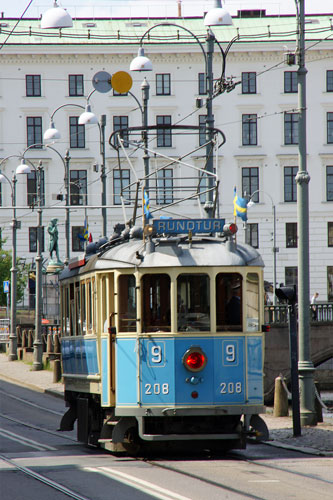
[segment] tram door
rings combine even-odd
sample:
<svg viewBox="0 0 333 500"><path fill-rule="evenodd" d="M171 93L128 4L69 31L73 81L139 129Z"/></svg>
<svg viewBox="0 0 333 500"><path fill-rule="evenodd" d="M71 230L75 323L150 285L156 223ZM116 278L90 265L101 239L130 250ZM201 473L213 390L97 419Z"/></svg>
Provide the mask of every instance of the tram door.
<svg viewBox="0 0 333 500"><path fill-rule="evenodd" d="M115 327L114 289L114 273L109 273L107 274L103 274L100 278L99 285L98 302L97 306L100 312L101 326L101 367L102 389L101 399L102 401L102 406L114 406L115 402L115 340L116 336Z"/></svg>

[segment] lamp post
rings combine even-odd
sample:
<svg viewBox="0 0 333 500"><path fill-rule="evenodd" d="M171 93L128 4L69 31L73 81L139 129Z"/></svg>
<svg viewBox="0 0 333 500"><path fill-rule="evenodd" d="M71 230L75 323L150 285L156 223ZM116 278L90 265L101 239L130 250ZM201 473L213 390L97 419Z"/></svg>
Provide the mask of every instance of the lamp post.
<svg viewBox="0 0 333 500"><path fill-rule="evenodd" d="M37 168L34 165L30 160L27 160L36 172L37 176L37 201L38 205L37 212L38 216L37 229L37 254L35 259L36 265L36 288L35 292L36 296L35 307L35 332L33 346L33 365L32 367L33 371L38 371L43 369L43 353L42 330L42 310L43 306L42 297L42 221L42 199L41 180L43 168L42 165L42 161L40 161ZM32 169L28 166L24 170L22 169L20 173L30 173ZM23 161L17 170L21 168L24 164L24 153L23 155ZM33 145L27 148L27 149L31 148Z"/></svg>
<svg viewBox="0 0 333 500"><path fill-rule="evenodd" d="M10 320L9 349L9 353L8 357L9 361L13 361L17 360L17 346L16 323L16 308L17 286L16 248L17 249L16 241L17 237L16 199L16 187L17 179L15 173L13 176L11 181L5 174L0 171L0 183L7 181L11 189L11 199L13 215L11 226L12 228L12 266L10 270L11 275L10 288L11 305L10 308ZM0 163L0 167L8 159L16 156L17 155L12 155L3 159Z"/></svg>
<svg viewBox="0 0 333 500"><path fill-rule="evenodd" d="M86 106L68 103L60 106L53 111L51 115L50 127L44 132L44 140L57 140L61 138L60 132L55 128L54 119L56 112L63 108L68 106L81 108L84 112L79 116L79 125L97 124L99 129L99 136L101 160L101 185L102 183L101 198L102 226L103 236L107 236L107 223L106 200L106 183L105 160L105 137L106 115L102 114L99 121L94 113L92 113L89 101L90 97L97 90L95 89L90 92L87 98L87 102ZM69 178L69 167L68 170L68 182L65 181L67 201L66 202L66 206L68 206ZM69 251L66 245L66 264L68 263ZM66 220L69 220L69 214L67 214ZM68 150L65 155L69 157ZM67 162L66 158L65 156L66 164Z"/></svg>
<svg viewBox="0 0 333 500"><path fill-rule="evenodd" d="M273 246L272 250L273 254L273 304L275 307L276 303L276 253L278 252L278 248L276 246L276 208L272 198L270 194L265 192L266 191L259 190L255 190L251 195L249 199L248 206L249 209L252 204L255 204L252 199L256 193L262 193L267 196L268 196L271 202L272 207L273 221Z"/></svg>
<svg viewBox="0 0 333 500"><path fill-rule="evenodd" d="M307 71L305 65L305 0L295 0L298 30L297 51L298 101L299 139L298 172L296 176L297 192L298 238L298 316L299 338L299 360L298 364L300 389L301 415L301 425L316 425L317 421L315 409L314 367L311 360L310 347L309 274L309 209L308 186L310 177L307 171L306 154L306 75Z"/></svg>

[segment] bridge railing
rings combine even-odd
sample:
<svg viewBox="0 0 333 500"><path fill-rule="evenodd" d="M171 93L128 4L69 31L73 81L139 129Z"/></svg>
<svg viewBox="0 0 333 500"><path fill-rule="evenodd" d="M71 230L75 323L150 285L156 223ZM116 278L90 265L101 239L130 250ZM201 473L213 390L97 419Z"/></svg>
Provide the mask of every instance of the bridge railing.
<svg viewBox="0 0 333 500"><path fill-rule="evenodd" d="M288 324L288 306L284 304L274 306L272 305L266 305L265 310L264 319L266 324L270 324L276 326L284 326ZM310 305L310 319L311 323L316 324L322 324L333 323L333 303L321 303L323 304ZM296 312L297 310L297 304L296 306Z"/></svg>

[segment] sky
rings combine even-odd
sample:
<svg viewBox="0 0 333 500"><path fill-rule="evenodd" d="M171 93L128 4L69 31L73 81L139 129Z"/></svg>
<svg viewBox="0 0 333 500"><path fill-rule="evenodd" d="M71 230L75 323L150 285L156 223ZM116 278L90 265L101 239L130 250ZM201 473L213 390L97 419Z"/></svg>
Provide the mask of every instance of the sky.
<svg viewBox="0 0 333 500"><path fill-rule="evenodd" d="M66 8L73 17L85 17L104 16L108 17L133 16L177 16L177 0L58 0L59 6ZM236 15L238 9L266 9L266 14L295 14L295 0L224 0L223 5L232 15ZM0 12L4 12L4 17L20 17L31 0L0 0ZM182 0L182 11L184 16L196 15L200 15L207 10L213 5L213 0ZM317 13L333 13L333 0L305 0L305 7L306 13L312 14ZM53 6L53 0L33 0L24 17L38 17L49 8Z"/></svg>

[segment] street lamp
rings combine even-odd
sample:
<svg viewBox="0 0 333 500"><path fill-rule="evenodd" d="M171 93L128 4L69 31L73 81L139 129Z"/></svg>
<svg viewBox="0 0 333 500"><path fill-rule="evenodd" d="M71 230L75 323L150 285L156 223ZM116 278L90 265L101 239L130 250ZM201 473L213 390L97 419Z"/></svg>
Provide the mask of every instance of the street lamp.
<svg viewBox="0 0 333 500"><path fill-rule="evenodd" d="M55 0L54 3L53 8L49 9L42 15L41 24L41 29L45 29L68 28L73 26L72 18L65 9L60 8L57 4L57 0Z"/></svg>
<svg viewBox="0 0 333 500"><path fill-rule="evenodd" d="M295 0L297 23L297 55L298 69L297 73L298 79L298 105L299 139L298 172L296 176L297 192L298 238L298 314L299 336L299 360L298 364L300 389L301 415L301 424L306 425L316 425L317 419L315 408L314 366L311 360L310 349L310 333L309 274L309 209L308 186L310 177L307 171L306 154L306 76L307 70L305 66L305 0Z"/></svg>
<svg viewBox="0 0 333 500"><path fill-rule="evenodd" d="M278 252L278 248L276 246L276 208L272 198L270 194L265 192L266 191L259 190L255 190L251 195L248 202L247 207L249 208L255 204L255 202L253 202L253 197L258 193L262 193L267 196L268 196L270 200L272 205L273 221L273 246L272 250L273 254L273 304L275 307L276 303L276 253Z"/></svg>
<svg viewBox="0 0 333 500"><path fill-rule="evenodd" d="M153 67L151 61L144 54L143 42L145 37L154 29L161 26L171 26L182 29L191 35L199 45L204 57L205 67L205 73L207 97L206 102L206 134L207 140L206 153L207 191L205 209L208 217L212 217L214 212L213 191L213 182L214 160L212 150L214 135L214 120L212 102L214 97L225 90L224 77L226 58L226 54L210 29L207 31L206 44L206 51L200 40L193 32L181 25L173 23L166 22L157 24L151 27L141 36L139 49L137 57L132 60L130 67L130 71L152 71ZM215 42L217 43L222 55L222 72L220 80L220 87L214 95L213 69L213 60L214 46ZM221 6L221 1L217 0L215 10L219 10L219 16L215 16L209 17L210 11L206 14L205 23L208 26L217 25L231 25L232 21L231 17ZM229 43L228 51L231 45Z"/></svg>
<svg viewBox="0 0 333 500"><path fill-rule="evenodd" d="M11 188L11 198L13 213L13 217L11 225L12 227L12 260L10 289L11 299L10 321L11 329L9 336L9 355L8 357L9 361L13 361L17 360L17 354L16 315L17 285L17 272L16 261L17 239L17 231L18 225L16 215L16 188L17 178L15 173L11 180L3 173L0 170L0 183L7 181ZM7 160L11 158L18 157L18 155L10 155L2 160L0 163L0 167ZM24 173L24 166L21 166L21 170L17 169L17 174Z"/></svg>
<svg viewBox="0 0 333 500"><path fill-rule="evenodd" d="M42 300L42 223L42 209L41 207L42 203L41 199L42 195L41 184L42 170L43 172L42 161L40 161L37 168L34 165L31 161L27 159L29 165L26 165L24 155L21 163L16 170L16 173L23 173L27 174L31 172L30 165L36 171L37 177L37 195L38 205L37 212L38 216L37 229L37 254L35 259L36 265L36 288L35 292L36 296L35 307L35 332L33 346L33 364L32 368L35 372L43 369L43 353L42 330L42 309L43 305Z"/></svg>
<svg viewBox="0 0 333 500"><path fill-rule="evenodd" d="M61 105L52 112L51 116L49 129L46 130L43 136L45 141L53 141L61 138L60 132L55 128L54 119L55 113L66 106L77 107L85 111L80 115L78 123L81 125L93 124L97 124L99 128L99 136L101 160L101 182L102 186L101 197L102 225L103 236L107 236L107 224L106 201L106 184L105 161L105 137L106 115L101 115L100 122L91 110L91 106L89 102L90 97L97 90L95 89L90 92L87 98L87 104L84 106L77 104L73 104L69 103ZM66 184L69 190L69 184ZM68 178L69 176L69 170L68 172Z"/></svg>

